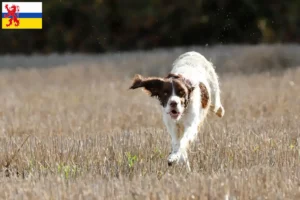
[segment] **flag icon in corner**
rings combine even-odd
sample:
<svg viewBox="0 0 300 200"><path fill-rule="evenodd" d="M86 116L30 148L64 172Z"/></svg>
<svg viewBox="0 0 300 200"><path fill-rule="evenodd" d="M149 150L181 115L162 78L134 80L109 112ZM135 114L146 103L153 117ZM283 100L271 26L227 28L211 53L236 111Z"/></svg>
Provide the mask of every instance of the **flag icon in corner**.
<svg viewBox="0 0 300 200"><path fill-rule="evenodd" d="M2 2L2 29L42 29L42 2Z"/></svg>

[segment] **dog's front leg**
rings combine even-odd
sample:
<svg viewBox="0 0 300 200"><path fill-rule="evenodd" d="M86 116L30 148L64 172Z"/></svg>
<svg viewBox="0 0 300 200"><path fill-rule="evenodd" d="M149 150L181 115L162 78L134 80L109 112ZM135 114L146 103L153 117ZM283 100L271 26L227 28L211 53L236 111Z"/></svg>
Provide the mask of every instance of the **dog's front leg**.
<svg viewBox="0 0 300 200"><path fill-rule="evenodd" d="M185 128L183 135L179 142L179 151L181 155L181 158L185 163L188 169L188 171L190 171L190 167L188 157L188 152L187 152L191 143L194 141L197 135L198 131L198 127L196 123L194 124L189 126Z"/></svg>
<svg viewBox="0 0 300 200"><path fill-rule="evenodd" d="M198 131L196 123L195 125L191 125L187 127L184 128L183 133L180 133L174 134L174 138L179 135L181 135L181 137L180 138L176 138L176 142L172 143L174 144L172 153L169 155L168 162L169 166L173 164L174 163L182 162L185 163L186 166L188 171L191 171L189 162L188 157L188 153L187 151L191 142L196 138Z"/></svg>
<svg viewBox="0 0 300 200"><path fill-rule="evenodd" d="M171 148L171 152L168 157L168 164L170 167L173 163L177 163L178 162L180 157L179 154L177 154L180 144L177 132L176 123L172 120L171 120L167 114L164 114L163 117L164 122L168 132L170 134L171 138L171 144L172 144Z"/></svg>
<svg viewBox="0 0 300 200"><path fill-rule="evenodd" d="M179 141L178 135L176 131L176 128L175 127L170 130L169 131L171 137L172 143L172 150L168 158L168 164L170 167L173 163L177 163L179 161L180 157L180 155L178 151L179 149L180 143L180 139Z"/></svg>

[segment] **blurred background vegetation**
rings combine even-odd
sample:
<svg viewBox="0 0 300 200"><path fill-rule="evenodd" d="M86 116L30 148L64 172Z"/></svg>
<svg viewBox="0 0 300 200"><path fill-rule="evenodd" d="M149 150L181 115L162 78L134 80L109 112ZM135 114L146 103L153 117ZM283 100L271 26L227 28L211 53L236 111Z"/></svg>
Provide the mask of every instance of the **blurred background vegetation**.
<svg viewBox="0 0 300 200"><path fill-rule="evenodd" d="M300 43L300 0L196 0L192 1L174 0L57 0L43 1L43 30L1 30L0 37L1 48L0 53L23 53L28 54L32 53L71 52L96 52L119 51L139 49L148 49L162 47L198 45L231 44L285 43Z"/></svg>

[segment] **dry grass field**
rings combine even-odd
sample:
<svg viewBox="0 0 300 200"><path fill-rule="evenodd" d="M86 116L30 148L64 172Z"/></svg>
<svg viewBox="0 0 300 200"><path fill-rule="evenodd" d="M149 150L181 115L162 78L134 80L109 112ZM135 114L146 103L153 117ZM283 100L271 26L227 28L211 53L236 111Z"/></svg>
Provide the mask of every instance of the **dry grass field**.
<svg viewBox="0 0 300 200"><path fill-rule="evenodd" d="M263 200L300 199L300 66L300 59L292 49L290 55L281 49L264 47L246 48L239 52L245 56L233 56L237 54L221 49L215 49L204 53L216 61L221 83L222 101L227 113L222 120L211 114L205 123L203 130L189 151L192 173L187 175L185 167L177 166L168 168L166 159L170 151L170 138L162 122L159 104L141 91L128 91L134 73L146 75L164 75L171 68L171 63L179 54L188 49L171 50L166 52L157 50L156 53L132 53L108 55L93 59L81 55L67 63L45 68L51 62L59 62L53 58L44 58L44 62L37 62L41 57L34 58L14 57L7 56L0 59L2 68L0 75L0 199L150 199L220 199L229 200L250 199ZM19 59L17 66L28 63L26 68L6 69Z"/></svg>

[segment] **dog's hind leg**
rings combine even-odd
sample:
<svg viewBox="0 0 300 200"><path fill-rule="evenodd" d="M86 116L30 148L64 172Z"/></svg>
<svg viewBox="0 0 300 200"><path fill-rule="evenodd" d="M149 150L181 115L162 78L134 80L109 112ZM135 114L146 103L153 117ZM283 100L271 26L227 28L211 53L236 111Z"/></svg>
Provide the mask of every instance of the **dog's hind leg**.
<svg viewBox="0 0 300 200"><path fill-rule="evenodd" d="M225 109L223 107L221 103L220 90L218 77L214 69L212 69L209 74L210 76L209 82L211 89L211 103L210 110L216 114L217 116L222 117L223 117L225 113Z"/></svg>

